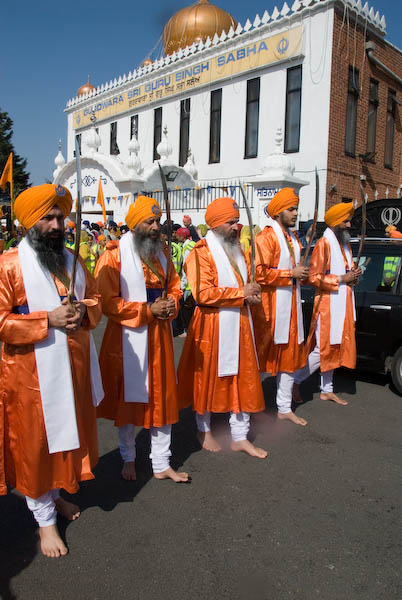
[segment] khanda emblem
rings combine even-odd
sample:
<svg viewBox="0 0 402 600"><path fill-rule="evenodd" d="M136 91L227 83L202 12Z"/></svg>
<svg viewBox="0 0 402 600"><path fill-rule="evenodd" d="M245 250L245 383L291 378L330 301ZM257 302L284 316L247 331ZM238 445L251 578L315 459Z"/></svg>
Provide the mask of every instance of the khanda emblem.
<svg viewBox="0 0 402 600"><path fill-rule="evenodd" d="M281 55L285 54L289 47L289 42L288 38L284 37L282 37L277 46L277 50L280 55Z"/></svg>
<svg viewBox="0 0 402 600"><path fill-rule="evenodd" d="M57 185L55 189L56 195L61 197L65 196L66 192L66 189L62 186L60 184L58 185Z"/></svg>
<svg viewBox="0 0 402 600"><path fill-rule="evenodd" d="M157 216L161 215L160 214L160 207L156 204L154 204L151 209L152 213Z"/></svg>

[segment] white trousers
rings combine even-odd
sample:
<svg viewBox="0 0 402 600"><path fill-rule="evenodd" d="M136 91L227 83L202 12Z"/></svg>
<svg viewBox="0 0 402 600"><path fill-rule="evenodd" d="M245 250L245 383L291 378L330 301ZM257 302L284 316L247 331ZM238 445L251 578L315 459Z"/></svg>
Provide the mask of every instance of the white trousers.
<svg viewBox="0 0 402 600"><path fill-rule="evenodd" d="M235 413L232 412L230 416L229 422L231 430L231 436L233 441L242 441L247 439L250 426L250 414L245 412ZM198 431L205 433L211 431L211 413L207 411L202 414L196 413L196 422Z"/></svg>
<svg viewBox="0 0 402 600"><path fill-rule="evenodd" d="M316 342L315 348L313 350L309 355L306 366L295 373L295 377L294 380L296 384L299 384L306 379L320 367L320 315L317 320L315 332ZM333 393L333 370L329 370L321 373L321 378L320 387L321 393Z"/></svg>
<svg viewBox="0 0 402 600"><path fill-rule="evenodd" d="M60 496L60 489L54 489L35 499L25 496L28 508L30 509L39 527L44 527L56 524L57 514L55 502Z"/></svg>
<svg viewBox="0 0 402 600"><path fill-rule="evenodd" d="M276 400L278 412L283 414L288 413L292 411L292 398L294 379L295 373L280 372L276 374L277 388L277 393Z"/></svg>
<svg viewBox="0 0 402 600"><path fill-rule="evenodd" d="M170 449L171 439L171 425L167 425L159 428L155 427L150 428L151 446L150 458L152 462L153 473L160 473L168 469L170 465L170 461L171 453ZM136 457L135 428L131 423L118 428L119 432L119 447L122 458L124 462L134 462Z"/></svg>

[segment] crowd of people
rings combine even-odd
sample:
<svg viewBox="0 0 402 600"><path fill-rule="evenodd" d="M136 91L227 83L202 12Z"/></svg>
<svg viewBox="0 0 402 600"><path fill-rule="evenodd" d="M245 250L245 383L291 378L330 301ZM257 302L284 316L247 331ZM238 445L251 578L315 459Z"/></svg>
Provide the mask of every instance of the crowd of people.
<svg viewBox="0 0 402 600"><path fill-rule="evenodd" d="M38 524L42 551L46 556L57 557L68 553L56 526L56 512L73 521L79 516L79 507L66 501L60 494L61 488L72 494L78 491L80 481L92 479L98 456L96 417L114 421L123 465L121 473L124 480L136 480L135 426L150 430L150 458L155 479L189 482L189 473L176 471L170 464L172 425L178 422L181 409L190 406L194 409L198 441L204 450L219 453L222 441L213 433L212 413L228 413L232 450L265 460L268 452L248 440L251 416L266 409L261 381L267 373L276 376L278 419L306 427L307 421L295 412L295 404L303 402L299 385L317 369L321 370L320 399L346 404L333 390L333 372L339 367L356 367L354 289L362 270L353 263L348 234L354 203L333 205L325 214L326 230L315 246L309 266L303 261L302 246L295 231L299 201L294 189L284 188L267 204L267 226L255 237L255 273L250 266L250 230L239 226L240 209L232 197L217 198L206 207L205 226L194 227L186 215L182 225L173 225L172 256L168 256L166 245L167 227L161 224L162 212L156 199L140 195L129 208L125 225L84 222L80 240L80 256L72 299L68 296L73 269L74 223L66 220L72 208L72 196L65 187L48 184L27 189L16 198L14 211L25 235L16 248L0 256L0 339L2 343L0 403L0 494L6 494L8 484L23 494ZM305 341L300 286L308 282L317 288L309 336ZM98 324L102 313L108 318L98 360L91 332ZM179 365L175 368L173 338L174 323L179 336L186 334Z"/></svg>

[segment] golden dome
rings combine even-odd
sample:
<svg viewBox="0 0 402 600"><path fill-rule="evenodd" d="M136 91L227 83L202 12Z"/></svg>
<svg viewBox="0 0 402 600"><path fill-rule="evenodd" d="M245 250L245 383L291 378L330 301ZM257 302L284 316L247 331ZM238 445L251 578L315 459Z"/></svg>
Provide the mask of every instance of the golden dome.
<svg viewBox="0 0 402 600"><path fill-rule="evenodd" d="M219 36L223 30L227 33L232 25L234 30L237 26L237 22L229 13L210 3L209 0L198 0L198 2L180 10L171 17L165 26L163 32L163 45L165 54L170 54L195 42L205 41L208 36L212 39L216 32Z"/></svg>
<svg viewBox="0 0 402 600"><path fill-rule="evenodd" d="M80 87L77 92L77 96L82 96L87 94L96 88L90 83L90 78L88 74L88 82Z"/></svg>

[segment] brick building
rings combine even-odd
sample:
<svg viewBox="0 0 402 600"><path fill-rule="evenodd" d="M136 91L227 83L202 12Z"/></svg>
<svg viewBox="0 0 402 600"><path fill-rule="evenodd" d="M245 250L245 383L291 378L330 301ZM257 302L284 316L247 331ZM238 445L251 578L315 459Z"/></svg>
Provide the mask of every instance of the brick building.
<svg viewBox="0 0 402 600"><path fill-rule="evenodd" d="M134 70L97 87L86 83L67 104L67 163L60 151L55 161L54 181L67 186L76 196L75 141L79 142L82 161L83 212L88 219L99 220L100 208L96 203L98 184L102 181L108 212L116 221L122 221L131 202L141 193L153 194L161 201L158 161L163 165L170 186L173 217L179 222L183 213L191 214L195 224L203 222L206 205L218 195L231 195L241 204L241 222L247 222L240 192L239 180L245 185L255 222L264 227L266 219L263 209L279 188L289 185L300 191L300 220L305 221L313 216L315 196L315 167L319 174L319 220L331 203L350 198L359 203L361 198L359 185L362 181L369 199L400 197L402 136L400 119L402 52L386 40L386 18L359 0L297 0L268 12L262 2L262 11L242 24L207 0L198 0L195 4L181 9L167 23L164 30L164 52L148 59Z"/></svg>

